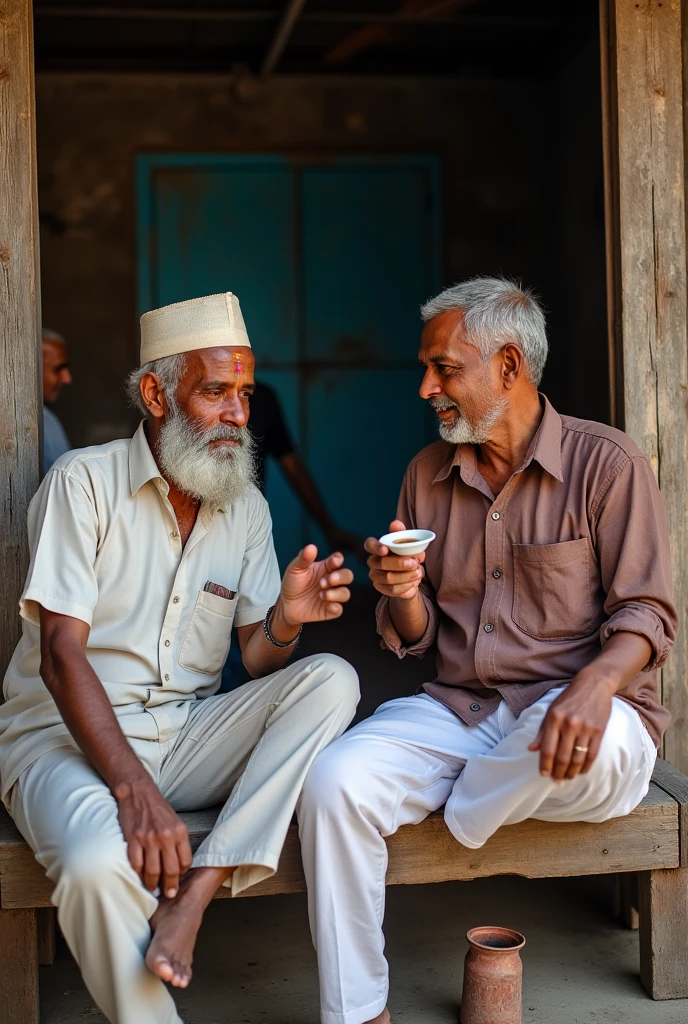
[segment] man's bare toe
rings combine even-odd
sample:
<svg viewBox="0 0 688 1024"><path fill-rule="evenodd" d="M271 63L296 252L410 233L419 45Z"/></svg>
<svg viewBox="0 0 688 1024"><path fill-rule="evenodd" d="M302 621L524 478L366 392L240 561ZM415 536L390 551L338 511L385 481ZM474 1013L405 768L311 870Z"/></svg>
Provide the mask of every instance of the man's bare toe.
<svg viewBox="0 0 688 1024"><path fill-rule="evenodd" d="M162 954L155 954L153 950L149 948L145 958L146 964L149 970L164 981L169 983L173 981L175 972L172 964L168 958Z"/></svg>
<svg viewBox="0 0 688 1024"><path fill-rule="evenodd" d="M174 901L162 901L150 922L153 934L145 959L147 967L163 981L175 987L186 988L191 980L193 955L195 942L201 921L201 916L194 907L186 905L180 900Z"/></svg>

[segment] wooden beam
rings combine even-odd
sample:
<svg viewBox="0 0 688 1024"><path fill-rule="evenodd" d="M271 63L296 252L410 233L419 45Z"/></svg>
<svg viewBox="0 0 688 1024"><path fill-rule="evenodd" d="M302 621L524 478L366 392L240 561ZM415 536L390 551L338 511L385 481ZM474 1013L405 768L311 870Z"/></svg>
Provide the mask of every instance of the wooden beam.
<svg viewBox="0 0 688 1024"><path fill-rule="evenodd" d="M325 64L343 64L359 53L387 39L392 27L389 23L370 23L347 36L332 48L325 56ZM477 0L404 0L397 14L400 25L405 17L417 16L427 21L472 5Z"/></svg>
<svg viewBox="0 0 688 1024"><path fill-rule="evenodd" d="M677 801L652 783L646 797L632 814L599 824L528 821L502 828L479 850L469 850L456 841L446 827L441 810L417 825L404 827L386 840L389 854L387 884L410 884L472 879L503 874L514 874L531 878L638 871L679 867L679 809ZM4 909L50 907L53 886L9 817L0 804L0 907ZM297 826L290 826L276 875L242 892L240 896L253 897L305 891L305 883ZM196 850L214 827L219 808L181 814L188 830L192 849ZM230 891L222 887L216 896L230 897Z"/></svg>
<svg viewBox="0 0 688 1024"><path fill-rule="evenodd" d="M306 0L289 0L269 48L261 66L260 73L262 77L268 77L274 70L288 43Z"/></svg>
<svg viewBox="0 0 688 1024"><path fill-rule="evenodd" d="M672 553L674 586L680 626L679 638L663 673L663 698L674 719L666 738L665 756L683 771L688 770L688 562L688 371L683 103L681 0L605 0L602 16L602 63L605 103L607 202L608 247L611 364L617 371L614 400L617 424L631 435L651 461L667 506Z"/></svg>
<svg viewBox="0 0 688 1024"><path fill-rule="evenodd" d="M38 215L35 150L35 116L31 0L0 0L0 367L0 633L0 679L18 639L19 625L17 605L27 569L26 518L28 504L39 482L39 458L42 403L39 398L40 348L39 310Z"/></svg>

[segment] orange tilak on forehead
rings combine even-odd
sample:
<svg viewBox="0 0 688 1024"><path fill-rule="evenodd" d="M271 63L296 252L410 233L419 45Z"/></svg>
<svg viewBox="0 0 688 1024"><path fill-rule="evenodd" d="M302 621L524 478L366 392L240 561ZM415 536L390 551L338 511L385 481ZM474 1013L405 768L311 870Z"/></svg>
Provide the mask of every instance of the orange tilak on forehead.
<svg viewBox="0 0 688 1024"><path fill-rule="evenodd" d="M242 358L240 354L235 352L233 355L233 367L235 375L239 375L243 374L244 370L244 366Z"/></svg>

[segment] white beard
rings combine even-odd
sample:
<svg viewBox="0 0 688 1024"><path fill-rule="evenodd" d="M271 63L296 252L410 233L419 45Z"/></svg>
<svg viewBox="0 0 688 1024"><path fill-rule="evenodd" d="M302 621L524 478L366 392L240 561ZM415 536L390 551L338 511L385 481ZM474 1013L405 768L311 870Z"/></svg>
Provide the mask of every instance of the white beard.
<svg viewBox="0 0 688 1024"><path fill-rule="evenodd" d="M429 399L432 406L437 412L452 408L457 409L457 420L452 424L443 421L439 421L439 432L442 439L452 444L482 444L488 441L493 428L503 414L507 405L506 397L492 400L489 409L474 425L461 415L456 404L448 398L438 397Z"/></svg>
<svg viewBox="0 0 688 1024"><path fill-rule="evenodd" d="M178 409L171 409L170 417L160 429L156 452L162 469L181 491L216 509L238 502L246 493L250 485L255 482L254 450L255 443L247 428L221 426L201 431ZM221 439L238 441L238 446L210 448L210 442Z"/></svg>

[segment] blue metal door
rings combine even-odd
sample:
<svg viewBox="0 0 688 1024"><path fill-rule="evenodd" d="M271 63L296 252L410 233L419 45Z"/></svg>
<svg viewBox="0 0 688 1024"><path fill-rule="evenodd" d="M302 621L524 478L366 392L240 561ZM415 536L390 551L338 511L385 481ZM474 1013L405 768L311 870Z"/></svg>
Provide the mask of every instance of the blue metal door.
<svg viewBox="0 0 688 1024"><path fill-rule="evenodd" d="M188 155L144 155L138 161L139 247L139 299L141 311L216 291L232 290L239 296L257 360L259 378L276 388L302 456L310 467L337 522L364 535L383 533L392 517L403 472L412 455L435 435L432 422L417 392L420 376L417 360L420 326L417 306L439 286L438 167L434 157L352 157L323 161L266 156ZM272 511L278 555L283 566L307 540L325 544L275 467L268 466L266 492Z"/></svg>

